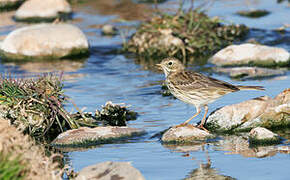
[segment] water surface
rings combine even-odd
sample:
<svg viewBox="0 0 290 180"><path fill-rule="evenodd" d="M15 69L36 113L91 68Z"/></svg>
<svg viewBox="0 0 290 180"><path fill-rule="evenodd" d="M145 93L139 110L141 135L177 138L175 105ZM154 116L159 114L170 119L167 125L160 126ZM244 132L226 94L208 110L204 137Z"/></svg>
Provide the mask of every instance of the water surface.
<svg viewBox="0 0 290 180"><path fill-rule="evenodd" d="M131 105L131 109L137 111L140 115L136 121L130 121L128 126L142 128L148 132L144 136L130 139L122 143L101 145L87 150L70 152L66 152L66 162L78 171L87 166L106 161L131 161L132 165L140 170L147 180L173 180L191 177L198 179L202 177L205 179L229 176L238 179L289 179L290 156L276 151L272 153L266 153L265 157L258 157L257 153L270 152L279 146L289 146L289 132L284 132L283 136L288 138L282 145L260 148L246 148L239 152L236 147L240 144L236 142L227 144L229 148L224 148L222 138L214 142L210 142L189 146L163 146L158 137L152 138L151 137L173 125L183 122L195 113L194 107L169 97L160 96L161 82L164 78L163 74L153 69L151 65L138 64L134 56L127 56L116 53L116 49L121 48L122 39L120 35L113 37L101 36L101 31L94 26L106 23L113 23L123 29L127 26L134 26L138 24L140 19L144 19L144 13L128 20L124 21L128 16L121 8L122 3L129 3L131 7L141 8L145 7L151 9L150 4L139 4L129 1L115 1L111 0L104 4L97 4L87 2L74 5L75 10L73 23L80 27L87 34L91 47L91 54L89 58L76 61L69 60L38 63L0 63L0 72L11 71L16 74L21 75L58 70L65 71L66 79L64 88L66 92L79 107L93 112L109 101ZM271 30L282 26L284 22L289 24L289 8L286 3L278 5L275 0L255 1L254 7L270 10L271 14L259 19L250 19L235 15L236 10L249 8L243 5L244 1L227 1L215 1L208 9L209 16L220 16L230 22L243 23L254 29L252 29L248 38L254 38L263 43L285 48L290 52L290 31L280 34ZM234 84L247 85L258 85L265 86L266 91L243 91L230 94L209 105L209 112L226 105L240 102L263 95L274 97L289 86L290 70L285 75L269 79L258 80L236 81L220 74L211 74L211 76ZM0 27L0 35L6 35L12 30L21 25L12 23L6 26ZM159 6L161 8L167 7L176 8L177 4L172 1L167 1ZM104 7L113 7L113 2L121 7L110 11L103 11ZM201 70L204 74L203 67L189 67L193 69ZM66 108L70 111L74 107L67 103ZM197 122L201 120L201 115L192 121ZM132 34L134 28L127 31ZM200 177L200 171L206 175ZM202 2L197 0L197 4Z"/></svg>

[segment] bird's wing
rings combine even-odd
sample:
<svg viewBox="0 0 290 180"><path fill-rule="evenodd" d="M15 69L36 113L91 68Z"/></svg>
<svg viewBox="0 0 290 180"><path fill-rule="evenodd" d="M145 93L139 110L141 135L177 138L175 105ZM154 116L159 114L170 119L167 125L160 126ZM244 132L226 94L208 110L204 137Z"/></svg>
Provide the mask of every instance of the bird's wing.
<svg viewBox="0 0 290 180"><path fill-rule="evenodd" d="M175 73L170 76L169 76L171 83L178 86L178 88L183 90L198 89L215 89L217 88L221 90L230 91L237 91L240 89L235 86L226 82L216 79L206 76L196 72L188 71L183 71L181 72Z"/></svg>

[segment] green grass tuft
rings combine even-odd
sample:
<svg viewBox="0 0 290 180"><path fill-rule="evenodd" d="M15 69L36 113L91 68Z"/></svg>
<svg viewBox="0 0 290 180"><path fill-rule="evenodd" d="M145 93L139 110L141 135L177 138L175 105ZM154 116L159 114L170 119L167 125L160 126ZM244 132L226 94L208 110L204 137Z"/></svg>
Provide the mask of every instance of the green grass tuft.
<svg viewBox="0 0 290 180"><path fill-rule="evenodd" d="M19 157L5 156L1 153L0 154L0 179L3 180L20 180L24 179L25 175L25 166L24 166L20 163L20 159Z"/></svg>

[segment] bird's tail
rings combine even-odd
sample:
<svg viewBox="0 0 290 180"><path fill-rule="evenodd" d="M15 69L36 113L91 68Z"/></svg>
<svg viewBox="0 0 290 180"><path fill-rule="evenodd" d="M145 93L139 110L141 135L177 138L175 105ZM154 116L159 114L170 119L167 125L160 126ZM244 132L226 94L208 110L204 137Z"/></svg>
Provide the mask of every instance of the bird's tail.
<svg viewBox="0 0 290 180"><path fill-rule="evenodd" d="M263 86L235 86L241 90L265 90Z"/></svg>

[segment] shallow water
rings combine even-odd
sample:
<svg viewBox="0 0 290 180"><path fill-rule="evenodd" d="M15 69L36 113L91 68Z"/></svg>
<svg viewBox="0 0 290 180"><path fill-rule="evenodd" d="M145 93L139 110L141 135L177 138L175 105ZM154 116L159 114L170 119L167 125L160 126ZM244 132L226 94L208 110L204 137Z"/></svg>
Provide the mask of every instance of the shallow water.
<svg viewBox="0 0 290 180"><path fill-rule="evenodd" d="M101 145L90 149L71 152L66 152L66 162L78 171L84 167L105 161L131 161L134 167L138 168L147 179L166 180L172 180L188 178L206 179L210 177L214 179L220 176L228 176L238 179L289 179L290 156L273 150L279 146L289 146L289 131L283 133L283 137L288 139L281 145L262 148L238 148L239 144L237 140L225 146L226 142L219 138L214 142L209 142L192 146L166 146L161 144L158 137L150 138L155 134L173 125L178 124L189 118L195 111L194 107L169 97L160 96L161 82L165 76L152 69L151 65L138 64L134 57L115 53L116 49L121 48L122 39L120 36L110 37L101 36L101 31L93 26L118 19L118 14L122 19L127 18L121 10L109 11L105 13L102 9L103 4L82 3L74 6L75 11L73 23L77 25L86 33L91 45L91 54L89 58L78 61L57 61L42 63L1 63L0 68L1 73L9 71L18 75L31 75L35 73L59 70L65 71L65 92L81 108L86 107L85 111L94 111L109 101L131 105L131 109L137 111L140 115L136 121L130 121L128 126L142 128L147 131L147 135L130 139L122 143ZM224 1L215 2L209 9L209 15L214 16L221 16L228 21L245 24L257 30L252 30L248 38L255 38L261 42L269 45L286 48L290 52L290 30L282 35L271 30L281 26L285 23L289 23L289 15L290 9L286 3L278 4L274 0L256 1L255 6L270 10L271 14L260 19L249 19L235 15L236 10L247 8L241 5L245 1ZM210 74L215 78L227 81L234 84L249 85L260 85L266 88L266 92L252 91L244 91L230 94L209 105L210 112L225 105L241 102L256 97L266 95L274 97L283 90L290 87L290 70L284 75L270 79L239 81L235 81L225 76L217 74ZM137 16L134 20L114 23L118 26L132 26L138 24L138 20L144 18ZM0 27L0 36L5 35L11 30L16 28L16 23L8 26ZM176 7L176 3L172 1L167 1L159 7ZM271 152L263 156L259 156L256 152L266 152ZM65 106L69 111L74 108L70 103ZM191 67L192 69L203 70L203 67ZM199 115L193 122L197 122L202 119ZM124 1L134 7L135 3ZM206 176L198 175L201 170Z"/></svg>

